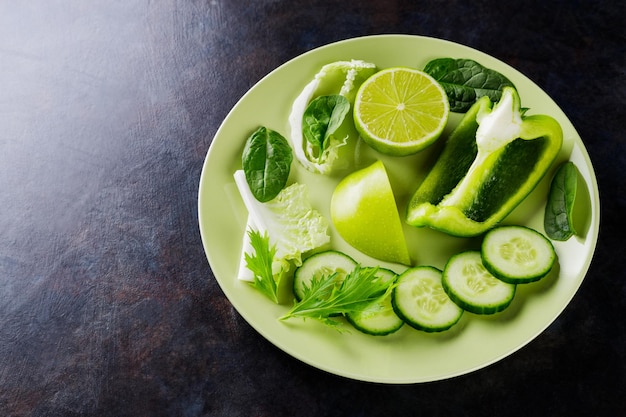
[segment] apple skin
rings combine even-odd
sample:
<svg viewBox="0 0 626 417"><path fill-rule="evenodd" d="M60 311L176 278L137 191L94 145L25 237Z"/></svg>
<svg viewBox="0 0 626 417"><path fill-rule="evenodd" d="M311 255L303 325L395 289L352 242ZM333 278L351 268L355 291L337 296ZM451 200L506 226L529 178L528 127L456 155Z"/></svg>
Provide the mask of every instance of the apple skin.
<svg viewBox="0 0 626 417"><path fill-rule="evenodd" d="M336 230L346 242L364 254L383 261L407 265L411 264L399 214L390 182L384 164L379 160L371 165L348 175L342 179L335 189L331 198L330 208L331 218Z"/></svg>

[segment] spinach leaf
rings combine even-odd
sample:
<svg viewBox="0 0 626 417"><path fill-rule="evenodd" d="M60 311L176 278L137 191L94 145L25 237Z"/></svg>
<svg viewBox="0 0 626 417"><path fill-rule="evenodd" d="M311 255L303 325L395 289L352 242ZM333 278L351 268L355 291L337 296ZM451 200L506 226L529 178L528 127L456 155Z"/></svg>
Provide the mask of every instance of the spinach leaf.
<svg viewBox="0 0 626 417"><path fill-rule="evenodd" d="M575 165L570 160L559 167L552 180L548 199L545 210L544 221L544 226L546 234L551 238L555 240L564 241L568 239L576 233L573 222L573 210L576 197L579 172Z"/></svg>
<svg viewBox="0 0 626 417"><path fill-rule="evenodd" d="M475 61L468 59L438 58L431 61L425 66L424 71L436 79L445 90L450 102L450 110L454 112L466 112L476 100L483 96L488 96L494 103L500 100L502 90L506 85L515 88L513 83L503 75L496 71L485 67Z"/></svg>
<svg viewBox="0 0 626 417"><path fill-rule="evenodd" d="M347 98L341 95L318 96L310 102L303 115L303 134L305 138L318 152L318 157L321 157L324 151L328 146L330 138L342 124L350 108L350 104Z"/></svg>
<svg viewBox="0 0 626 417"><path fill-rule="evenodd" d="M282 135L270 129L260 127L247 139L242 156L242 164L246 179L253 195L259 202L266 202L272 200L285 186L289 176L293 156L290 145Z"/></svg>

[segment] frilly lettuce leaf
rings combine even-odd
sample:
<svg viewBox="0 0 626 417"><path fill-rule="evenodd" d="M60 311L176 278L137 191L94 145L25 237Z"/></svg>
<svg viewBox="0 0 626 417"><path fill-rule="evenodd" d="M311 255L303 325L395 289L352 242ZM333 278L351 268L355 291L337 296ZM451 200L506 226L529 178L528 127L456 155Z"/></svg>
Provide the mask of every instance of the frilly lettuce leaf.
<svg viewBox="0 0 626 417"><path fill-rule="evenodd" d="M274 263L272 268L275 274L289 269L290 263L299 266L302 262L302 254L327 244L331 239L328 233L329 225L328 220L311 206L308 195L308 189L305 184L295 183L285 188L272 200L262 203L255 199L250 190L242 170L238 170L234 173L234 178L249 215L247 227L262 232L266 232L269 237L271 246L275 246L276 250ZM245 262L240 263L239 279L251 281L251 275L241 267ZM250 250L247 230L244 236L242 259L246 250Z"/></svg>

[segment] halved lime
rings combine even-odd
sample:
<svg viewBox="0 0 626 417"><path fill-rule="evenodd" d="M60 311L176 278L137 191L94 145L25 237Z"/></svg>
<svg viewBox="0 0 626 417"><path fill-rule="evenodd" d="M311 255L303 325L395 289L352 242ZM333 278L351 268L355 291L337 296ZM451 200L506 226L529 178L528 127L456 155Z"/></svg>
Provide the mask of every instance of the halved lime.
<svg viewBox="0 0 626 417"><path fill-rule="evenodd" d="M449 114L449 103L446 93L437 81L429 75L419 70L401 67L383 69L370 77L362 84L357 93L354 106L354 120L356 129L367 144L382 153L397 156L413 154L432 144L442 133L447 122Z"/></svg>

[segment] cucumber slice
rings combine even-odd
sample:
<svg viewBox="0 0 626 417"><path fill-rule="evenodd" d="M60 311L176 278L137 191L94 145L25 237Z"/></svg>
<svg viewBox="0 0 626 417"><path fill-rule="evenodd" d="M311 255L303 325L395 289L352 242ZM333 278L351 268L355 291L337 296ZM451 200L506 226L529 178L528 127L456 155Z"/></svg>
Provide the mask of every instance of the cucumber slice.
<svg viewBox="0 0 626 417"><path fill-rule="evenodd" d="M453 301L463 309L476 314L494 314L507 308L513 300L516 289L515 285L500 280L493 276L484 266L479 251L466 251L451 257L444 268L442 282L444 290Z"/></svg>
<svg viewBox="0 0 626 417"><path fill-rule="evenodd" d="M293 291L294 295L299 302L303 297L303 289L305 285L309 287L311 281L314 277L327 276L337 272L337 282L341 282L345 277L356 268L357 262L349 256L341 252L329 250L328 251L317 253L306 259L301 266L297 268L294 274L293 287Z"/></svg>
<svg viewBox="0 0 626 417"><path fill-rule="evenodd" d="M482 260L485 267L492 274L503 281L514 284L534 282L546 276L552 268L557 258L556 252L550 240L536 230L523 226L500 226L489 231L484 238L481 249Z"/></svg>
<svg viewBox="0 0 626 417"><path fill-rule="evenodd" d="M395 332L403 326L404 322L394 311L391 300L392 297L391 294L361 311L347 314L346 319L358 330L364 333L377 336L384 336ZM388 269L382 268L378 268L377 274L384 282L388 282L391 286L397 277L396 273Z"/></svg>
<svg viewBox="0 0 626 417"><path fill-rule="evenodd" d="M413 328L427 332L440 332L448 329L458 322L464 311L446 295L442 286L442 271L430 266L418 266L407 270L397 278L397 284L392 293L392 306L398 316Z"/></svg>

